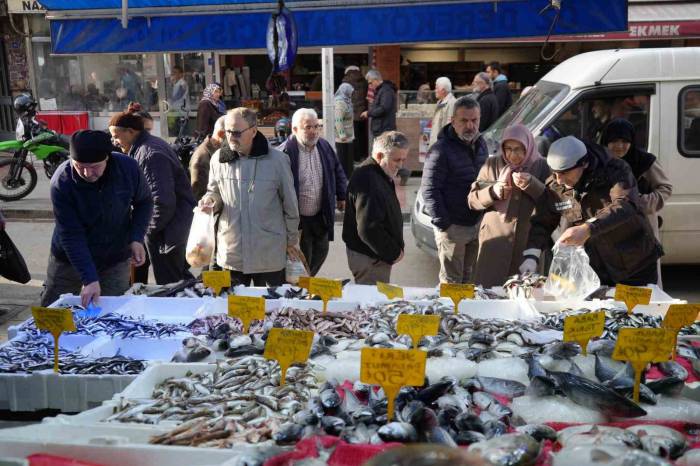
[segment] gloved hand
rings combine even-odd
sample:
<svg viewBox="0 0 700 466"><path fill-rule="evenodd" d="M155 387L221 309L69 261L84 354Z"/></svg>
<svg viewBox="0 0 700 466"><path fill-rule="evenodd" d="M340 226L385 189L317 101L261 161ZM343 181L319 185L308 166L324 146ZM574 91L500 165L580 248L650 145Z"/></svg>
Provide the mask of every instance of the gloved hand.
<svg viewBox="0 0 700 466"><path fill-rule="evenodd" d="M534 273L538 270L538 265L537 261L531 258L526 258L522 263L519 268L520 274Z"/></svg>

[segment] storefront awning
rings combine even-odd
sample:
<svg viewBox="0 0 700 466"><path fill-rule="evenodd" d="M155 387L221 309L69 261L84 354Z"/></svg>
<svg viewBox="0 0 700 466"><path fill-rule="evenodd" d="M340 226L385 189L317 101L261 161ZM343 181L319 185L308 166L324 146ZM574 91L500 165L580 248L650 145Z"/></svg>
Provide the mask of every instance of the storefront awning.
<svg viewBox="0 0 700 466"><path fill-rule="evenodd" d="M42 0L51 23L51 39L53 52L59 54L152 52L161 51L178 52L235 49L264 49L267 45L265 35L270 14L276 10L277 3L263 3L251 0L182 0L178 1L128 0L128 26L123 28L121 2L117 0ZM301 47L414 43L540 36L547 33L554 17L553 8L539 12L551 2L547 0L501 0L488 2L469 0L286 0L286 5L294 14ZM562 1L561 13L551 34L579 34L627 30L627 0L601 0L573 1Z"/></svg>

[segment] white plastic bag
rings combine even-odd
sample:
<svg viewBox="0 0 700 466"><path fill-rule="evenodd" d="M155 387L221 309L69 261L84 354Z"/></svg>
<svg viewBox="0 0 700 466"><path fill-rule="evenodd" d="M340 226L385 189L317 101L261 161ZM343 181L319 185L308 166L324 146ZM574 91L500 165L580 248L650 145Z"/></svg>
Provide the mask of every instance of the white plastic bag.
<svg viewBox="0 0 700 466"><path fill-rule="evenodd" d="M186 249L186 259L189 264L194 267L202 267L210 264L214 252L215 244L215 223L213 213L204 213L199 207L195 207Z"/></svg>
<svg viewBox="0 0 700 466"><path fill-rule="evenodd" d="M589 259L583 246L567 246L557 242L553 248L553 257L547 281L544 286L544 292L560 300L582 300L600 287L600 279L589 264Z"/></svg>
<svg viewBox="0 0 700 466"><path fill-rule="evenodd" d="M297 285L300 277L305 276L309 276L309 272L304 264L305 263L298 259L293 259L287 256L285 272L286 276L286 281L293 285Z"/></svg>

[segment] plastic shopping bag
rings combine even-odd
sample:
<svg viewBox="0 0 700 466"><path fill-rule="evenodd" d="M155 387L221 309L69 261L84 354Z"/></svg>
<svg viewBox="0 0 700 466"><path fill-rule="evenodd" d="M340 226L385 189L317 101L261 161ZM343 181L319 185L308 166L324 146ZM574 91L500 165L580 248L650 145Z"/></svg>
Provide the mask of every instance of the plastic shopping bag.
<svg viewBox="0 0 700 466"><path fill-rule="evenodd" d="M589 257L582 246L569 246L557 243L553 248L553 259L551 264L548 278L544 286L545 293L553 296L560 300L582 300L600 287L600 279L589 264Z"/></svg>
<svg viewBox="0 0 700 466"><path fill-rule="evenodd" d="M286 282L293 285L297 285L300 277L310 275L305 263L301 260L292 258L287 256L285 272L286 276Z"/></svg>
<svg viewBox="0 0 700 466"><path fill-rule="evenodd" d="M193 218L186 248L186 258L188 263L194 267L201 267L210 264L214 252L215 244L215 222L213 213L204 213L199 207L195 207Z"/></svg>

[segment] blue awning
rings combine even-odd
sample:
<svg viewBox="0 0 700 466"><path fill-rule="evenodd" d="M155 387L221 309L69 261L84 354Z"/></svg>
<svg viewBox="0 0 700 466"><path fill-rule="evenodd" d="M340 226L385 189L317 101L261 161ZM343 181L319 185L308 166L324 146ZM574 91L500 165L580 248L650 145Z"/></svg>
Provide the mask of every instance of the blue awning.
<svg viewBox="0 0 700 466"><path fill-rule="evenodd" d="M265 35L270 14L276 10L276 4L250 0L182 0L178 1L130 0L128 7L128 28L123 28L121 22L121 1L115 0L42 0L51 23L51 37L53 52L57 54L156 52L161 51L179 52L236 49L262 49L266 48ZM458 41L546 35L554 17L554 9L539 13L549 0L504 0L487 2L463 0L432 2L412 0L286 0L286 5L293 13L297 26L300 47L389 44ZM552 35L620 31L627 30L627 0L596 0L578 1L564 0L559 18L553 30Z"/></svg>

